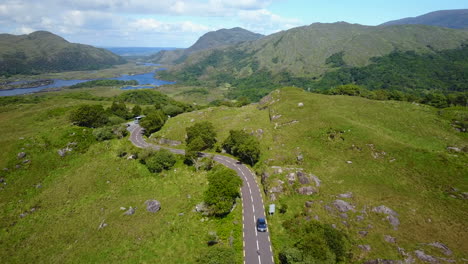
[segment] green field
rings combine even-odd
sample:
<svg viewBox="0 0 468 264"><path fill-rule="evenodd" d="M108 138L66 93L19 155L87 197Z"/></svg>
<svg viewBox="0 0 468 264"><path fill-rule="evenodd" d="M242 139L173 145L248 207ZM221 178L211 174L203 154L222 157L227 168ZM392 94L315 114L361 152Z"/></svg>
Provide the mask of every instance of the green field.
<svg viewBox="0 0 468 264"><path fill-rule="evenodd" d="M239 263L242 258L241 207L237 206L228 217L221 219L205 217L193 211L196 205L203 200L203 194L208 184L205 172L196 172L179 160L174 168L159 174L150 173L146 167L137 161L118 157L118 153L136 151L127 138L96 142L90 133L92 129L73 127L68 120L69 113L77 105L85 103L110 106L111 102L73 99L67 91L40 95L35 103L25 100L12 104L0 106L0 127L2 151L0 155L0 168L9 170L2 170L0 178L7 183L1 183L0 196L0 243L2 250L0 257L2 263L23 263L27 262L56 263L195 263L201 254L209 249L206 242L213 239L213 234L217 235L220 246L233 247ZM145 200L155 199L161 202L161 210L156 213L146 212ZM57 151L68 146L74 149L64 157L60 157ZM135 215L125 215L121 207L130 208L136 208ZM25 158L16 158L19 152L26 152Z"/></svg>
<svg viewBox="0 0 468 264"><path fill-rule="evenodd" d="M210 108L181 115L170 119L163 129L153 136L183 141L185 128L194 122L208 120L215 125L220 142L226 138L230 129L243 129L254 134L260 139L263 155L255 168L259 175L265 172L269 175L263 187L269 190L278 185L278 180L283 180L283 192L275 195L280 198L274 203L287 206L286 213L270 217L270 229L276 255L290 242L290 237L282 225L285 220L301 216L308 219L317 217L322 223L333 224L352 238L355 261L373 259L403 259L397 247L404 248L407 253L420 249L437 257L445 257L438 249L425 245L438 241L448 246L455 253L447 258L461 259L467 257L468 247L463 241L467 234L467 205L461 193L468 190L467 152L449 152L446 147L466 148L468 144L466 133L460 133L451 126L452 119L446 117L456 113L460 119L466 119L468 115L466 108L460 108L439 110L425 105L392 101L376 101L346 96L328 96L308 93L298 88L286 88L272 93L269 101L240 108ZM291 186L287 183L286 174L299 170L316 175L322 182L317 193L310 196L299 195L295 191L300 185L297 181ZM397 212L400 223L396 231L385 219L385 215L372 212L372 208L383 204ZM331 203L337 199L344 200L355 206L355 212L348 212L348 218L341 218ZM371 245L372 250L366 253L356 246L361 244ZM385 234L396 238L396 244L383 241ZM352 191L353 198L337 198L337 195ZM282 166L283 173L275 173L273 166ZM305 208L304 203L309 200L314 201L310 208ZM360 237L358 231L368 231L367 237ZM364 220L356 221L357 215L364 215ZM331 212L325 209L325 204L333 208ZM304 160L298 161L297 156L302 154ZM269 121L275 114L277 119ZM297 103L304 103L302 108ZM449 190L455 188L455 192Z"/></svg>

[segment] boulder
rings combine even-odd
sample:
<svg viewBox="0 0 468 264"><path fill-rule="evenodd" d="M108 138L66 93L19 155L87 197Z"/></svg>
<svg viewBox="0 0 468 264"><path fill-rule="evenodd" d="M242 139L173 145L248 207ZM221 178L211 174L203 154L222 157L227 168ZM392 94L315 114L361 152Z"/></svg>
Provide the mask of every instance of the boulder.
<svg viewBox="0 0 468 264"><path fill-rule="evenodd" d="M389 243L396 243L396 238L389 235L385 235L384 238L385 241Z"/></svg>
<svg viewBox="0 0 468 264"><path fill-rule="evenodd" d="M302 154L299 154L299 156L298 154L296 158L298 162L302 162L304 158Z"/></svg>
<svg viewBox="0 0 468 264"><path fill-rule="evenodd" d="M399 220L396 216L392 215L388 215L386 218L394 228L396 231L398 227L400 225L400 221Z"/></svg>
<svg viewBox="0 0 468 264"><path fill-rule="evenodd" d="M132 207L131 207L123 214L126 215L133 215L135 213L135 209Z"/></svg>
<svg viewBox="0 0 468 264"><path fill-rule="evenodd" d="M337 210L343 213L346 212L351 211L355 211L353 206L347 202L346 202L342 200L335 200L333 203Z"/></svg>
<svg viewBox="0 0 468 264"><path fill-rule="evenodd" d="M305 207L310 208L311 208L314 202L315 201L306 201L305 203Z"/></svg>
<svg viewBox="0 0 468 264"><path fill-rule="evenodd" d="M301 172L297 172L296 175L297 173L298 181L302 184L309 184L311 181L311 179L303 173Z"/></svg>
<svg viewBox="0 0 468 264"><path fill-rule="evenodd" d="M288 181L288 182L290 185L294 184L296 180L296 176L295 173L289 173L289 175L288 173L286 177Z"/></svg>
<svg viewBox="0 0 468 264"><path fill-rule="evenodd" d="M362 237L363 237L367 236L368 232L369 231L359 231L358 234Z"/></svg>
<svg viewBox="0 0 468 264"><path fill-rule="evenodd" d="M374 212L378 213L382 213L388 215L398 216L398 214L396 212L389 208L383 205L377 207L375 207L371 210Z"/></svg>
<svg viewBox="0 0 468 264"><path fill-rule="evenodd" d="M345 192L347 193L339 194L338 197L341 198L351 198L353 197L353 193L351 192Z"/></svg>
<svg viewBox="0 0 468 264"><path fill-rule="evenodd" d="M146 201L145 202L146 208L148 212L154 213L159 211L161 207L160 202L156 200L148 200Z"/></svg>
<svg viewBox="0 0 468 264"><path fill-rule="evenodd" d="M364 215L358 215L357 217L356 215L356 220L359 222L364 220Z"/></svg>
<svg viewBox="0 0 468 264"><path fill-rule="evenodd" d="M307 187L301 187L297 189L297 191L299 194L306 195L311 195L315 193L316 193L316 191L313 187L309 186L305 186Z"/></svg>
<svg viewBox="0 0 468 264"><path fill-rule="evenodd" d="M417 250L414 252L417 258L424 262L431 263L439 263L439 262L435 257L425 254L425 252L421 250Z"/></svg>
<svg viewBox="0 0 468 264"><path fill-rule="evenodd" d="M310 174L310 178L315 182L316 187L320 187L321 183L321 180L315 175L314 174Z"/></svg>
<svg viewBox="0 0 468 264"><path fill-rule="evenodd" d="M369 245L358 245L359 248L366 252L372 251L371 250L371 246Z"/></svg>
<svg viewBox="0 0 468 264"><path fill-rule="evenodd" d="M20 159L24 158L24 156L25 158L27 154L25 152L21 152L17 154L17 158Z"/></svg>
<svg viewBox="0 0 468 264"><path fill-rule="evenodd" d="M452 255L452 252L446 245L439 242L434 242L429 244L427 245L429 245L437 248L441 250L444 254L448 256Z"/></svg>

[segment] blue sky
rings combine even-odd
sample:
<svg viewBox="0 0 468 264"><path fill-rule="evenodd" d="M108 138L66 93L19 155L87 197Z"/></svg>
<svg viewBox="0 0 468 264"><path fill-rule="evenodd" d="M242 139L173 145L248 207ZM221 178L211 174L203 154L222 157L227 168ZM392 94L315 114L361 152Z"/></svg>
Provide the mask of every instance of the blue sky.
<svg viewBox="0 0 468 264"><path fill-rule="evenodd" d="M425 1L391 0L384 1L376 0L347 1L343 0L238 0L40 0L1 0L0 5L0 33L25 34L38 30L47 30L59 35L72 42L101 46L181 47L188 47L206 32L223 28L242 27L258 33L269 34L294 27L318 22L327 23L342 21L367 25L376 25L392 20L420 15L437 10L456 9L468 9L468 1L464 0Z"/></svg>

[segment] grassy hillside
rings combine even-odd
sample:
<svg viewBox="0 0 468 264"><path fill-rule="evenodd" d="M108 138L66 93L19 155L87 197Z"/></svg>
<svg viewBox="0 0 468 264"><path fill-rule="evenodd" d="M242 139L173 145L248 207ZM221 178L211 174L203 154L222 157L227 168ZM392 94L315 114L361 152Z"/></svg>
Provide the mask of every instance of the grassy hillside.
<svg viewBox="0 0 468 264"><path fill-rule="evenodd" d="M172 73L181 75L191 71L195 67L199 68L198 72L193 72L194 77L201 79L223 73L227 73L237 77L246 77L259 70L271 72L275 74L285 71L295 76L318 77L334 66L327 63L327 59L335 54L343 52L343 63L350 66L363 66L369 63L370 58L386 55L395 50L405 51L410 50L425 53L435 50L455 49L468 40L468 33L464 31L421 25L409 25L382 27L365 26L340 22L341 23L325 24L317 23L312 25L295 28L267 36L258 40L223 49L195 53L187 59L185 63L173 69Z"/></svg>
<svg viewBox="0 0 468 264"><path fill-rule="evenodd" d="M101 104L108 108L112 102L86 95L64 91L46 95L1 98L0 115L0 127L2 151L0 155L0 213L0 243L2 250L0 257L2 263L44 262L51 263L132 263L137 262L160 263L195 263L200 256L209 249L206 242L217 236L221 246L234 248L239 263L242 257L241 210L239 206L225 219L206 218L192 210L201 202L208 183L205 172L196 172L179 161L172 170L158 174L150 173L146 167L137 160L118 157L122 151L135 152L127 138L98 142L93 138L92 129L72 126L68 120L69 113L80 104ZM145 200L155 199L161 202L161 210L156 213L146 212ZM62 158L57 151L68 146L73 150ZM134 215L124 215L123 206L128 210L130 206L136 209ZM21 152L27 153L23 159L16 156Z"/></svg>
<svg viewBox="0 0 468 264"><path fill-rule="evenodd" d="M334 225L351 239L353 259L357 261L379 259L408 259L397 248L402 248L410 257L417 258L415 250L422 250L428 255L460 261L467 256L468 249L464 239L467 235L467 213L466 194L468 186L466 165L468 161L466 150L468 146L466 133L460 133L451 126L453 116L468 120L468 111L464 108L438 110L429 106L393 101L374 101L356 97L311 94L296 88L288 88L273 92L263 103L237 108L211 108L181 115L170 119L163 129L154 135L176 140L183 140L185 127L192 125L196 121L208 120L215 125L220 142L226 138L230 129L244 129L258 137L262 147L262 159L255 167L265 190L265 200L267 204L273 202L284 211L268 218L276 257L281 252L294 246L295 237L291 235L285 221L295 219L302 221L317 221L329 225ZM387 215L374 212L373 208L384 205L396 212L400 223L394 228L390 223ZM314 183L303 185L298 181L298 171L315 175L322 181L319 188ZM333 204L338 198L355 207L345 213L339 212ZM454 253L445 256L440 249L427 245L438 241L447 246ZM311 185L317 192L309 196L298 194L296 189ZM370 251L363 250L357 245L370 245ZM387 238L390 242L385 241L385 236L391 236L395 240ZM294 180L288 183L291 172ZM338 196L352 191L351 195ZM446 147L457 147L454 151Z"/></svg>
<svg viewBox="0 0 468 264"><path fill-rule="evenodd" d="M77 70L94 70L107 67L125 62L122 58L105 49L101 49L86 45L70 43L62 38L49 32L43 31L38 31L27 35L20 35L0 34L0 75L31 74Z"/></svg>

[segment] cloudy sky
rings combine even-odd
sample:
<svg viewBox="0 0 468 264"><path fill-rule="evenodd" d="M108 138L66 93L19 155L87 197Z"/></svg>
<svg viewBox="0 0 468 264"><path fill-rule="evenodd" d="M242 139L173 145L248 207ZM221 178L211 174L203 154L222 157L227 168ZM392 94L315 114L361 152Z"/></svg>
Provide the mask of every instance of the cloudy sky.
<svg viewBox="0 0 468 264"><path fill-rule="evenodd" d="M372 0L217 0L0 0L0 33L24 34L39 30L47 30L59 35L72 42L103 46L164 47L187 47L194 43L196 39L206 32L223 28L242 27L258 33L269 34L301 25L306 25L316 22L330 22L343 21L368 25L376 25L390 20L419 15L436 10L468 8L468 4L461 0L412 0Z"/></svg>

